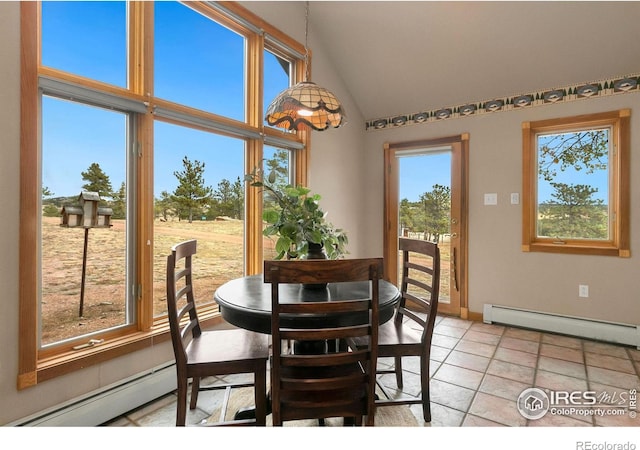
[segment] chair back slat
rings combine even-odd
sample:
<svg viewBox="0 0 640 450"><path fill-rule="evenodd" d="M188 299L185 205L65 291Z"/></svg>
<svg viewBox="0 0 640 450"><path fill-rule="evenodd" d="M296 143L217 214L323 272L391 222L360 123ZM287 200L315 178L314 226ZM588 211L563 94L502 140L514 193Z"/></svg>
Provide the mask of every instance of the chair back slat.
<svg viewBox="0 0 640 450"><path fill-rule="evenodd" d="M302 392L312 391L319 392L329 390L333 391L347 389L352 389L353 385L363 386L367 381L365 375L356 375L337 376L318 379L283 378L281 385L288 391L304 391ZM289 395L285 392L284 397L295 401L295 395Z"/></svg>
<svg viewBox="0 0 640 450"><path fill-rule="evenodd" d="M383 267L382 258L328 260L265 261L264 281L271 284L272 304L272 349L271 386L273 423L278 425L287 420L334 417L355 417L357 422L367 416L367 424L373 425L374 406L375 372L377 359L379 284ZM317 301L317 296L310 295L309 302L280 303L280 288L282 284L303 284L340 283L366 280L369 284L369 295L365 298L334 298L333 293L330 300ZM338 343L329 352L318 354L302 354L282 344L291 340L302 342L327 342ZM318 316L312 328L295 328L295 316ZM354 337L365 338L369 345L354 351L346 344ZM329 315L332 319L323 326L322 317ZM285 315L287 319L286 327L281 326L281 319Z"/></svg>
<svg viewBox="0 0 640 450"><path fill-rule="evenodd" d="M336 313L347 312L368 311L370 299L365 299L347 300L349 299L338 302L329 302L325 301L321 302L297 303L281 303L279 309L282 314L291 313L303 314L308 313Z"/></svg>
<svg viewBox="0 0 640 450"><path fill-rule="evenodd" d="M370 332L368 324L363 326L345 326L337 328L305 329L281 329L279 333L282 339L289 340L312 341L316 340L339 339L353 338L363 336L367 336Z"/></svg>
<svg viewBox="0 0 640 450"><path fill-rule="evenodd" d="M406 267L410 269L414 269L428 274L431 275L433 274L433 267L429 267L422 264L418 264L413 262L410 260L406 262ZM419 249L415 248L417 249L413 251L417 251Z"/></svg>
<svg viewBox="0 0 640 450"><path fill-rule="evenodd" d="M405 307L402 311L403 316L409 318L414 322L421 326L421 327L426 328L428 325L425 315L421 315L410 309L406 308Z"/></svg>
<svg viewBox="0 0 640 450"><path fill-rule="evenodd" d="M270 263L268 271L265 265L264 280L270 284L275 274L279 277L279 283L319 283L361 281L369 280L371 267L358 264L353 264L354 259L330 260L316 259L318 260L298 260L276 261L264 261ZM277 269L275 272L270 269Z"/></svg>
<svg viewBox="0 0 640 450"><path fill-rule="evenodd" d="M420 280L407 277L406 280L407 284L423 290L432 294L433 290L432 286Z"/></svg>
<svg viewBox="0 0 640 450"><path fill-rule="evenodd" d="M369 356L367 351L363 350L354 350L356 351L348 352L329 353L322 355L283 355L281 359L281 367L313 367L317 368L337 366L338 365L350 365L353 363L360 363L366 360ZM361 375L366 376L366 374L362 374Z"/></svg>

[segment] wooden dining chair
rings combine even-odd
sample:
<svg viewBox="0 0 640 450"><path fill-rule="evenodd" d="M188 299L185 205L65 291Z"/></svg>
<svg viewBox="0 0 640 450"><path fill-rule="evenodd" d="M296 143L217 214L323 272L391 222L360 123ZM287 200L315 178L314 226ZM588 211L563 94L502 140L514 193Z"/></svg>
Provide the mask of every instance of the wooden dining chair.
<svg viewBox="0 0 640 450"><path fill-rule="evenodd" d="M440 275L440 252L437 244L427 241L404 238L399 238L399 249L402 253L401 297L392 320L380 326L378 341L378 357L394 357L394 367L389 369L378 369L377 374L395 374L397 387L403 388L402 357L420 357L421 396L417 398L399 393L391 393L378 378L378 386L383 395L376 402L376 407L407 404L422 404L424 422L431 422L429 379L429 367L431 343L438 307ZM361 342L355 342L359 346Z"/></svg>
<svg viewBox="0 0 640 450"><path fill-rule="evenodd" d="M376 377L379 283L383 267L381 258L368 259L264 261L264 281L271 284L272 318L271 396L273 426L281 426L284 421L304 419L323 419L333 417L351 418L356 425L364 423L368 426L374 426L375 402L374 394ZM284 344L289 341L299 342L339 342L331 351L311 354L298 351L302 346L292 348ZM357 298L342 298L339 283L369 280L370 291ZM305 301L292 303L280 302L280 291L284 288L299 289L308 293ZM318 300L317 290L304 288L301 284L316 284L329 282L330 300ZM298 316L303 316L308 323L310 318L314 320L313 328L300 328L295 325ZM347 342L356 337L368 343L355 350Z"/></svg>
<svg viewBox="0 0 640 450"><path fill-rule="evenodd" d="M176 362L177 384L177 411L176 426L185 426L188 380L192 380L190 410L196 407L199 391L224 389L226 391L220 414L220 421L210 425L265 425L267 403L266 380L267 361L269 353L268 336L241 329L203 331L200 326L194 299L192 258L196 253L197 240L189 240L175 245L167 259L166 283L168 312L172 343ZM249 387L253 385L256 411L255 419L231 420L224 420L229 397L233 388ZM253 374L253 382L221 384L200 386L200 378L244 373Z"/></svg>

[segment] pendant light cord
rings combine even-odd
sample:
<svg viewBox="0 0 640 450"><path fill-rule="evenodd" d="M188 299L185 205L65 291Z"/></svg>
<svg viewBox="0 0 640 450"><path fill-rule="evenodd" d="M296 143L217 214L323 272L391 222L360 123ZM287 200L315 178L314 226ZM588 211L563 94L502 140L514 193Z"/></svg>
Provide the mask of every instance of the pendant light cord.
<svg viewBox="0 0 640 450"><path fill-rule="evenodd" d="M308 33L309 11L310 7L309 5L309 1L307 0L305 8L305 54L304 58L305 70L305 77L304 81L309 81L310 77L309 72L309 62L308 39Z"/></svg>

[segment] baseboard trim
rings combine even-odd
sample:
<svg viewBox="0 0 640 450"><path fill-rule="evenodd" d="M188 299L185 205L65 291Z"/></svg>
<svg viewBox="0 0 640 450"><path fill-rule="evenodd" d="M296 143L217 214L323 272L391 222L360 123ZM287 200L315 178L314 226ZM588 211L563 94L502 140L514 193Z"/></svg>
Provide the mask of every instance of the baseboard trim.
<svg viewBox="0 0 640 450"><path fill-rule="evenodd" d="M98 426L123 414L171 392L176 389L176 382L175 363L170 363L139 374L88 394L16 421L6 426L14 426L47 427L58 426Z"/></svg>

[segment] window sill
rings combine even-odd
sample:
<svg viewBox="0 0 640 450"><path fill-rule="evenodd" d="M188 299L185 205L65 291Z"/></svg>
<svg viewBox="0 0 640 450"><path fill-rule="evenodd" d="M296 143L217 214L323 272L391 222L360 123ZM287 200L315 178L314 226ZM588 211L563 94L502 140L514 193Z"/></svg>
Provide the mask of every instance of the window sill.
<svg viewBox="0 0 640 450"><path fill-rule="evenodd" d="M112 360L121 356L153 346L170 340L169 326L167 321L163 320L154 325L151 330L132 333L105 341L105 342L82 350L70 351L38 360L36 372L31 374L23 374L18 377L18 390L24 389L35 385L41 382L74 372L81 369ZM217 312L202 316L200 323L205 328L216 325L224 321Z"/></svg>
<svg viewBox="0 0 640 450"><path fill-rule="evenodd" d="M524 244L522 246L522 252L538 252L551 253L570 254L587 255L610 256L629 258L631 255L630 250L612 246L594 245L580 245L569 243L535 242L536 243Z"/></svg>

